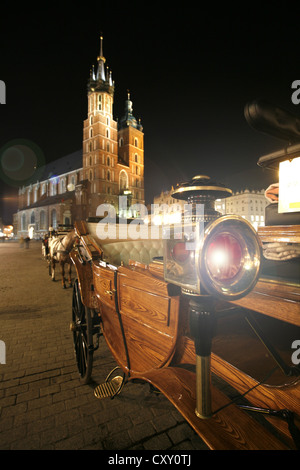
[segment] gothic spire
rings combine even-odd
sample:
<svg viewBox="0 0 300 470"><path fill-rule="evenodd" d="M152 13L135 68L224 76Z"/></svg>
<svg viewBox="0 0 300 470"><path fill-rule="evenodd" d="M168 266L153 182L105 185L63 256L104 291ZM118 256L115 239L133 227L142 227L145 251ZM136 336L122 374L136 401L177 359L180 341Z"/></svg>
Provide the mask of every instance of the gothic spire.
<svg viewBox="0 0 300 470"><path fill-rule="evenodd" d="M98 66L97 77L98 81L100 79L104 81L106 81L105 72L105 67L104 65L106 61L105 57L103 55L103 38L104 37L100 36L100 54L97 59L98 61Z"/></svg>
<svg viewBox="0 0 300 470"><path fill-rule="evenodd" d="M105 66L106 60L103 53L103 37L101 33L100 38L100 52L97 58L98 65L96 73L93 68L90 74L90 78L88 84L88 92L95 91L105 91L111 94L115 93L114 92L114 83L112 79L112 72Z"/></svg>

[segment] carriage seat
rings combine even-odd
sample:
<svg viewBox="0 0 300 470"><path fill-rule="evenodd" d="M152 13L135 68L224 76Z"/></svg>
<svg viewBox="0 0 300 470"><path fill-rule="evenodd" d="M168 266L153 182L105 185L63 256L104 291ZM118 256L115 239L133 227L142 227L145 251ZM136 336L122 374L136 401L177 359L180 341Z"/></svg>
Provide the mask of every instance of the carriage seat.
<svg viewBox="0 0 300 470"><path fill-rule="evenodd" d="M130 238L126 239L122 239L117 235L117 239L99 239L97 232L96 223L89 223L88 228L90 234L103 251L103 260L116 266L120 266L121 264L128 265L130 260L139 262L143 264L149 264L154 258L163 256L163 241L161 235L161 231L159 234L160 238L151 239L151 232L149 226L149 238L139 238L135 240Z"/></svg>
<svg viewBox="0 0 300 470"><path fill-rule="evenodd" d="M103 259L111 264L116 265L121 265L121 263L128 265L130 260L139 262L143 264L149 264L154 258L158 257L163 256L163 245L162 240L125 240L127 241L108 243L102 245L103 250L104 254Z"/></svg>

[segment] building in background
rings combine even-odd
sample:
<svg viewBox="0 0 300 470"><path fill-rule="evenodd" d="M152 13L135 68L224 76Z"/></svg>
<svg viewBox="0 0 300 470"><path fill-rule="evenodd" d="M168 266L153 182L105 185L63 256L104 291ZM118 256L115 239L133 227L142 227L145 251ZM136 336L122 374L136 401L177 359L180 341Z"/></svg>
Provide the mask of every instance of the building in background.
<svg viewBox="0 0 300 470"><path fill-rule="evenodd" d="M30 185L19 188L19 208L15 219L17 219L17 232L19 236L34 238L43 237L49 230L50 226L57 230L58 225L70 227L76 218L79 209L76 204L75 188L81 179L82 169L82 152L79 151L74 153L46 165L39 181L33 181Z"/></svg>
<svg viewBox="0 0 300 470"><path fill-rule="evenodd" d="M244 189L246 190L234 192L230 197L216 201L215 206L216 210L223 214L234 214L242 217L251 223L256 230L260 226L265 226L265 208L269 203L264 195L265 191L263 190L252 190Z"/></svg>
<svg viewBox="0 0 300 470"><path fill-rule="evenodd" d="M144 204L144 137L142 125L133 117L133 108L129 93L125 105L124 114L118 122L113 118L114 84L111 71L105 66L106 60L103 55L103 38L100 36L100 52L97 69L92 68L88 85L88 116L84 122L83 139L83 176L84 184L82 188L87 194L88 203L87 212L88 217L95 216L98 205L108 203L114 207L117 214L127 217L135 216L138 214L130 212L129 208L135 204ZM128 201L125 206L119 207L119 195ZM87 204L85 199L77 203Z"/></svg>
<svg viewBox="0 0 300 470"><path fill-rule="evenodd" d="M100 52L97 62L97 70L92 68L88 82L88 107L87 118L83 124L83 145L82 150L69 155L45 166L42 176L19 189L18 213L14 215L15 232L20 236L41 237L48 231L50 226L56 229L60 226L72 226L75 221L97 216L97 208L103 204L109 204L114 207L116 214L125 217L136 217L140 215L139 205L144 205L144 136L141 122L134 117L132 101L128 92L123 116L117 122L113 116L114 91L115 87L112 78L112 73L106 66L106 60L103 55L103 38L100 36Z"/></svg>
<svg viewBox="0 0 300 470"><path fill-rule="evenodd" d="M257 231L258 226L263 226L265 222L265 208L269 203L264 195L265 190L250 190L246 189L239 192L238 191L228 198L215 200L215 210L219 212L223 215L228 214L233 214L238 215L249 221ZM174 190L173 188L169 191L161 192L161 194L155 197L153 202L151 219L152 223L160 225L161 224L175 223L180 221L181 214L184 208L185 201L175 199L171 196Z"/></svg>

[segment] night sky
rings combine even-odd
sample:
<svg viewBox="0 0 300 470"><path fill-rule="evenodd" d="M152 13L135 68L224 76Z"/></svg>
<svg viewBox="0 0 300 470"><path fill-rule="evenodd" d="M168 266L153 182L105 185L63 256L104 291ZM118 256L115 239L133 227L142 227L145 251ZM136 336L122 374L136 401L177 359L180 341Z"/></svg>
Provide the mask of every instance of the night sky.
<svg viewBox="0 0 300 470"><path fill-rule="evenodd" d="M291 102L292 82L300 78L299 63L299 18L296 11L283 4L279 8L270 1L258 6L249 2L241 4L240 11L235 1L232 6L220 7L218 2L204 9L195 2L181 2L179 7L175 2L97 2L44 2L2 3L0 23L1 46L0 77L6 84L6 104L0 107L0 151L10 140L25 139L41 149L38 163L49 162L81 149L83 122L87 115L87 99L86 88L91 66L97 63L100 32L104 37L104 55L113 75L115 86L114 119L122 117L128 88L131 94L134 116L141 119L145 136L145 194L147 203L152 202L153 196L197 174L207 174L228 185L234 190L246 188L260 189L277 179L277 175L259 168L256 163L260 156L281 148L285 143L251 129L244 117L244 105L254 99L263 98L295 114L300 115L300 107ZM2 176L2 197L13 196L19 181L14 186ZM2 199L2 217L5 221L12 205Z"/></svg>

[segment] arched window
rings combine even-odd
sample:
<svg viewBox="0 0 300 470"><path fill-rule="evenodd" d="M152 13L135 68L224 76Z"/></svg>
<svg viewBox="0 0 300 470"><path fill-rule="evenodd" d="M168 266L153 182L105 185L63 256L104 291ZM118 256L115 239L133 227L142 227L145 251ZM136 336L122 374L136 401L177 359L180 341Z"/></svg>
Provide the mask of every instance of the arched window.
<svg viewBox="0 0 300 470"><path fill-rule="evenodd" d="M137 148L138 146L138 140L136 137L134 140L134 144Z"/></svg>
<svg viewBox="0 0 300 470"><path fill-rule="evenodd" d="M56 229L57 227L57 218L56 209L52 209L51 214L51 227L52 225L53 229Z"/></svg>
<svg viewBox="0 0 300 470"><path fill-rule="evenodd" d="M21 219L21 230L24 231L26 230L26 215L27 214L23 213Z"/></svg>
<svg viewBox="0 0 300 470"><path fill-rule="evenodd" d="M110 166L110 158L108 155L107 160L107 166Z"/></svg>
<svg viewBox="0 0 300 470"><path fill-rule="evenodd" d="M108 169L107 174L107 181L110 181L111 179L110 169L109 171Z"/></svg>
<svg viewBox="0 0 300 470"><path fill-rule="evenodd" d="M57 194L57 190L56 183L57 185L56 180L56 178L53 178L51 182L50 191L50 195L53 196Z"/></svg>
<svg viewBox="0 0 300 470"><path fill-rule="evenodd" d="M34 202L37 202L38 192L38 187L35 187L34 192Z"/></svg>
<svg viewBox="0 0 300 470"><path fill-rule="evenodd" d="M128 178L127 174L123 169L120 173L119 180L119 186L120 192L128 187Z"/></svg>
<svg viewBox="0 0 300 470"><path fill-rule="evenodd" d="M63 213L63 224L66 226L71 225L71 214L70 210L68 210Z"/></svg>
<svg viewBox="0 0 300 470"><path fill-rule="evenodd" d="M43 209L40 213L40 228L41 230L45 230L46 228L46 217L45 212Z"/></svg>
<svg viewBox="0 0 300 470"><path fill-rule="evenodd" d="M65 178L61 179L60 184L60 189L62 195L66 190L65 179L63 179Z"/></svg>
<svg viewBox="0 0 300 470"><path fill-rule="evenodd" d="M32 211L30 219L30 223L33 224L35 223L35 215L34 211Z"/></svg>

